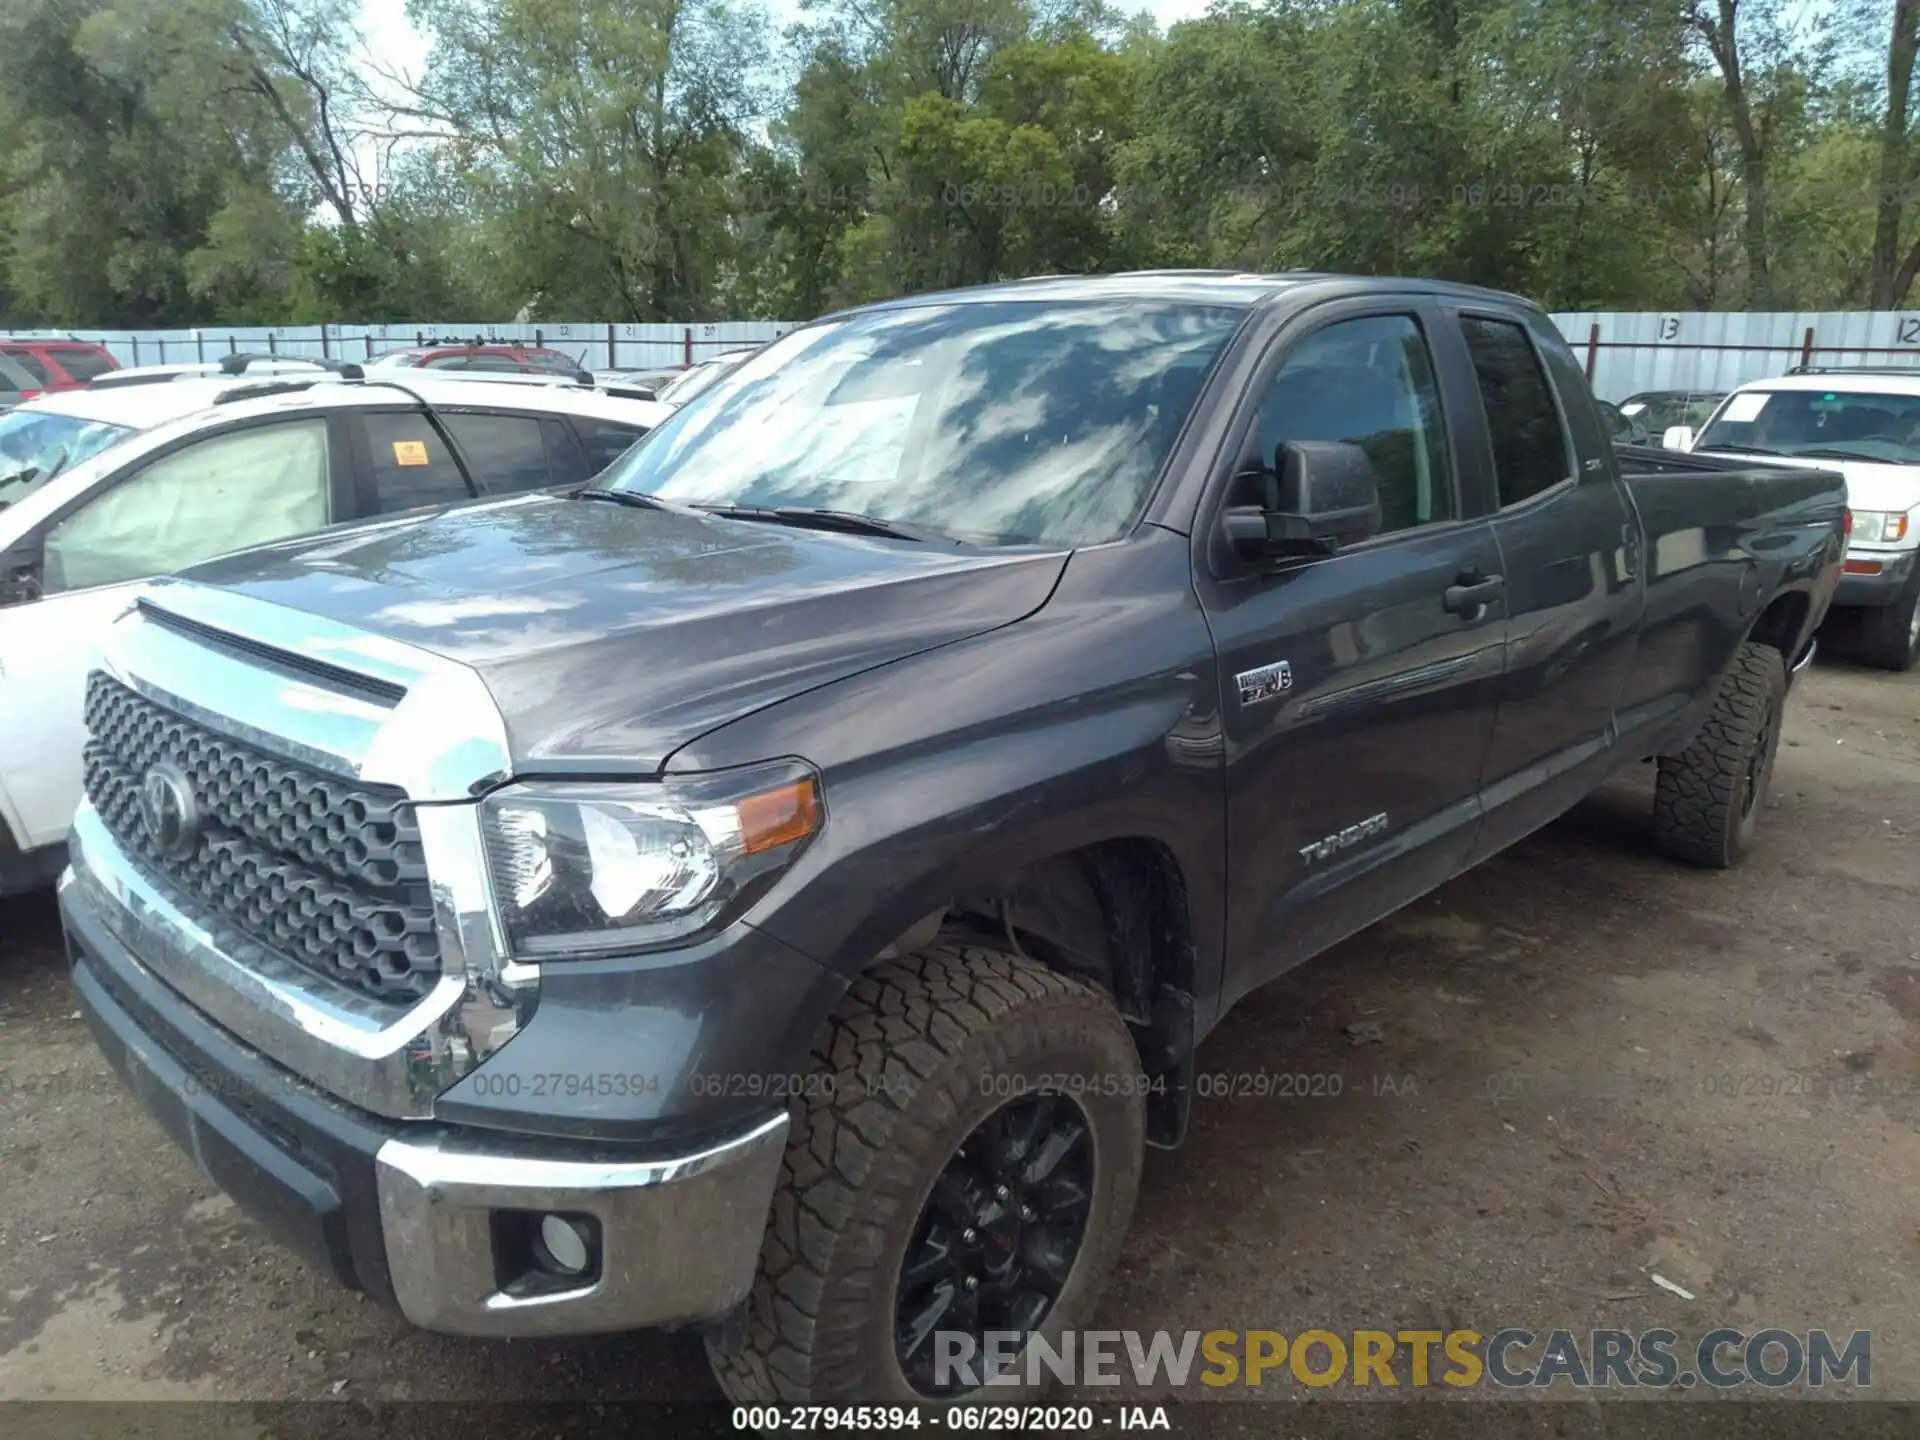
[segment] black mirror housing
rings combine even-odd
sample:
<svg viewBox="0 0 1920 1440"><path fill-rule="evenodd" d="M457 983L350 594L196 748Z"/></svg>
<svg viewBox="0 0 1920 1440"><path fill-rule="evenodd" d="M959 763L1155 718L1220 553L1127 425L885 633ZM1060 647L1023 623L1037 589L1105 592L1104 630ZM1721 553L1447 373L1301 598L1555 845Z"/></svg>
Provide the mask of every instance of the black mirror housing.
<svg viewBox="0 0 1920 1440"><path fill-rule="evenodd" d="M1263 558L1327 554L1372 537L1382 524L1378 477L1366 452L1359 445L1330 441L1287 441L1276 448L1274 469L1257 472L1264 504L1229 508L1224 519L1228 537L1242 554Z"/></svg>

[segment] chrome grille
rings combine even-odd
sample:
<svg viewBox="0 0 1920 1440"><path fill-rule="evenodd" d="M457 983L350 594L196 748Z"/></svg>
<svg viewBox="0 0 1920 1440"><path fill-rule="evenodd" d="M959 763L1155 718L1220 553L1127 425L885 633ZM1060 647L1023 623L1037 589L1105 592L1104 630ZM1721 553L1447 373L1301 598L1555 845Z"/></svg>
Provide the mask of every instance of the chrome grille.
<svg viewBox="0 0 1920 1440"><path fill-rule="evenodd" d="M302 967L383 998L409 1003L426 993L441 972L441 955L418 828L402 791L321 774L233 740L146 699L98 671L89 677L86 708L85 784L88 796L110 830L140 865L210 930L224 922ZM140 796L148 771L165 761L190 784L202 817L197 838L185 853L170 853L150 833Z"/></svg>

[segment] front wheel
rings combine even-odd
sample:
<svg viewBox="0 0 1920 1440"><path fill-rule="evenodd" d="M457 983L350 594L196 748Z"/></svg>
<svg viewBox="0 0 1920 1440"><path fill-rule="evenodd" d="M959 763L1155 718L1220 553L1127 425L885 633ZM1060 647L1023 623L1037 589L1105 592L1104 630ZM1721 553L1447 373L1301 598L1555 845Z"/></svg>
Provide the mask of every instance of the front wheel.
<svg viewBox="0 0 1920 1440"><path fill-rule="evenodd" d="M1660 756L1654 803L1655 837L1662 848L1677 859L1714 869L1735 864L1751 843L1769 785L1779 742L1786 690L1786 673L1780 652L1764 645L1744 642L1719 687L1711 713L1689 746L1679 756Z"/></svg>
<svg viewBox="0 0 1920 1440"><path fill-rule="evenodd" d="M1916 564L1914 573L1892 604L1863 612L1861 617L1859 658L1866 664L1897 672L1909 671L1920 659L1920 564Z"/></svg>
<svg viewBox="0 0 1920 1440"><path fill-rule="evenodd" d="M988 1355L1015 1359L1014 1381L993 1386L996 1401L1031 1395L1024 1352L1036 1333L1058 1352L1061 1332L1087 1323L1128 1229L1142 1166L1146 1110L1136 1048L1114 1005L1101 993L1027 959L980 947L942 945L877 967L854 983L816 1047L814 1081L793 1105L793 1126L753 1288L742 1312L707 1339L710 1362L723 1389L735 1403L956 1403L978 1393Z"/></svg>

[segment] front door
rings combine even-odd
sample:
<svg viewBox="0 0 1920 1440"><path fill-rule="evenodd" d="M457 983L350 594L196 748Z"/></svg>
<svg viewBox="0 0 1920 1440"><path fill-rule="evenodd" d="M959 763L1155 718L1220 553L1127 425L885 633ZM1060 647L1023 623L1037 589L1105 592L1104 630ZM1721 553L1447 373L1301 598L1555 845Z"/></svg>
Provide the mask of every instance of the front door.
<svg viewBox="0 0 1920 1440"><path fill-rule="evenodd" d="M134 597L140 580L239 548L319 529L329 522L334 504L328 421L321 415L226 431L165 452L101 486L54 522L42 541L42 598L0 611L0 774L23 830L21 847L30 849L63 841L81 795L84 690L101 635Z"/></svg>
<svg viewBox="0 0 1920 1440"><path fill-rule="evenodd" d="M1422 301L1396 309L1334 307L1282 337L1242 417L1227 486L1292 440L1348 441L1365 450L1379 479L1384 525L1375 538L1333 554L1265 569L1232 558L1203 536L1199 589L1221 661L1229 844L1227 1000L1393 910L1448 877L1471 848L1479 818L1478 785L1494 718L1505 631L1498 548L1479 496L1461 493L1458 437L1446 422L1472 378L1441 375L1429 336L1440 317ZM1217 509L1202 508L1203 523L1217 527Z"/></svg>

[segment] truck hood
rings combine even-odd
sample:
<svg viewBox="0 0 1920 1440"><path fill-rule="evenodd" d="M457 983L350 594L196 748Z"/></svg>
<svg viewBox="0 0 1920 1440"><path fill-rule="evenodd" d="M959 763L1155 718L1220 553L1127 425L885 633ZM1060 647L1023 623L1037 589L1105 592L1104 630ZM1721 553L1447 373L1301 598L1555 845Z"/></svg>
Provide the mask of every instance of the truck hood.
<svg viewBox="0 0 1920 1440"><path fill-rule="evenodd" d="M1697 452L1747 464L1798 467L1810 466L1841 473L1847 482L1847 504L1854 511L1906 511L1920 503L1920 465L1912 465L1842 460L1828 456L1799 457L1758 455L1745 452L1715 451L1709 448Z"/></svg>
<svg viewBox="0 0 1920 1440"><path fill-rule="evenodd" d="M535 496L287 541L196 567L185 578L372 631L468 665L479 673L501 710L517 770L588 765L655 770L679 747L721 724L826 683L1018 620L1044 604L1065 564L1066 552L966 550L547 496Z"/></svg>

